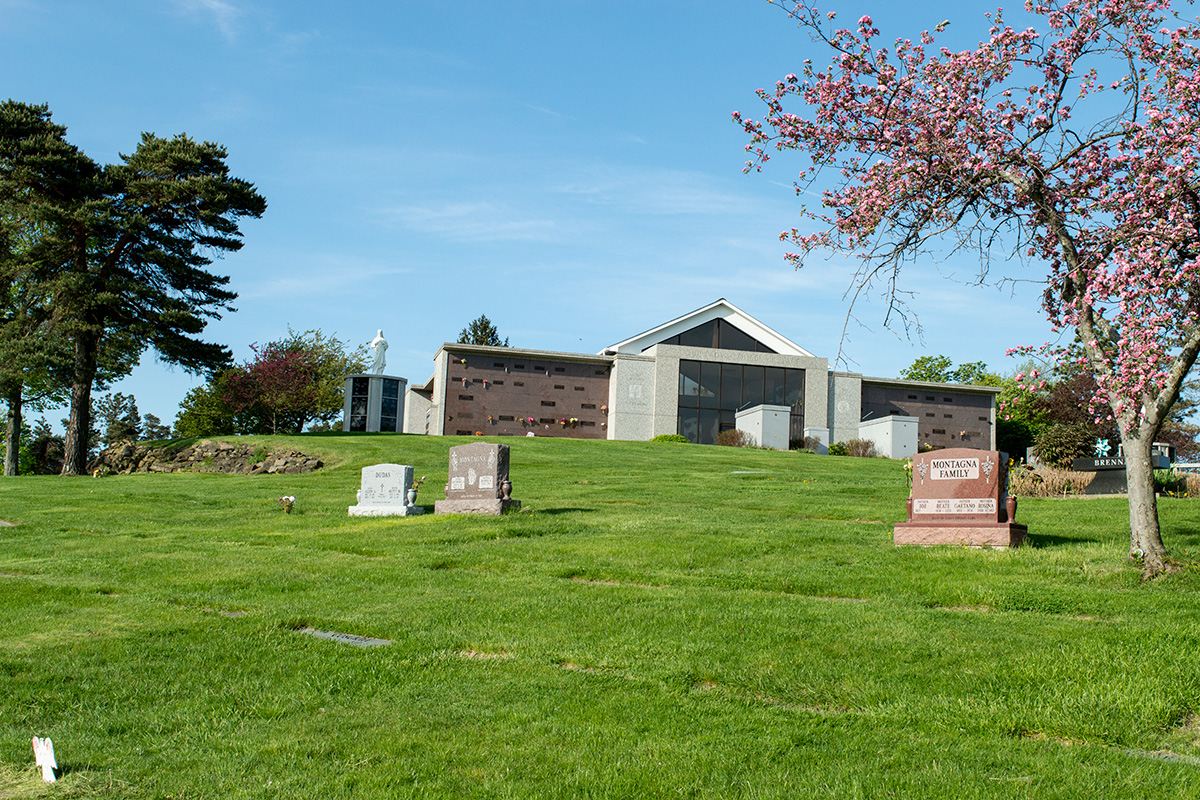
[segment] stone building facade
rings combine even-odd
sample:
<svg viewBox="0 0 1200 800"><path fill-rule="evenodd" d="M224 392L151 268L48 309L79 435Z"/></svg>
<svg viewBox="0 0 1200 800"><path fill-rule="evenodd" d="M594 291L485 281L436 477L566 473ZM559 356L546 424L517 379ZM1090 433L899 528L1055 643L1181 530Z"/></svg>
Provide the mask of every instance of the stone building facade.
<svg viewBox="0 0 1200 800"><path fill-rule="evenodd" d="M713 443L720 431L735 427L737 411L761 405L786 406L790 412L789 439L795 443L807 437L827 444L861 437L860 431L878 431L881 417L917 426L917 446L995 448L995 388L892 380L830 370L827 359L814 355L723 299L612 346L595 355L444 343L434 358L434 374L425 384L408 388L404 432L437 435L525 435L644 440L660 434L681 434L698 443Z"/></svg>

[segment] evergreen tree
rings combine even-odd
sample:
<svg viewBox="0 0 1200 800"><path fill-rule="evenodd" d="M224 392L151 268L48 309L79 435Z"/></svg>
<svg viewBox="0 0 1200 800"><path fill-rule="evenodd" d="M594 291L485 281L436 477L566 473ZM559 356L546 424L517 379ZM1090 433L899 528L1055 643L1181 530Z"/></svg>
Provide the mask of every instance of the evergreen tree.
<svg viewBox="0 0 1200 800"><path fill-rule="evenodd" d="M94 410L97 424L101 434L101 442L104 447L109 447L122 441L136 441L140 439L142 425L135 398L131 395L118 393L105 396L96 401Z"/></svg>
<svg viewBox="0 0 1200 800"><path fill-rule="evenodd" d="M159 417L151 413L146 413L142 419L142 434L144 439L150 441L156 441L170 439L172 434L171 426L162 424Z"/></svg>
<svg viewBox="0 0 1200 800"><path fill-rule="evenodd" d="M163 360L196 372L214 372L229 363L228 348L198 339L208 320L229 308L236 295L225 288L229 279L206 271L215 255L242 247L239 219L260 217L267 205L252 185L229 174L224 147L210 142L199 143L184 134L167 139L145 132L134 153L103 169L65 141L65 128L51 123L49 108L8 101L0 106L0 192L16 192L20 199L11 212L35 223L29 261L37 265L31 277L42 296L49 297L52 316L70 348L69 376L71 411L65 439L63 474L81 474L86 468L91 393L101 373L106 340L121 339L137 354L152 346Z"/></svg>
<svg viewBox="0 0 1200 800"><path fill-rule="evenodd" d="M495 326L485 315L481 314L478 318L472 321L459 333L458 343L500 347L509 347L509 342L507 336L502 342Z"/></svg>

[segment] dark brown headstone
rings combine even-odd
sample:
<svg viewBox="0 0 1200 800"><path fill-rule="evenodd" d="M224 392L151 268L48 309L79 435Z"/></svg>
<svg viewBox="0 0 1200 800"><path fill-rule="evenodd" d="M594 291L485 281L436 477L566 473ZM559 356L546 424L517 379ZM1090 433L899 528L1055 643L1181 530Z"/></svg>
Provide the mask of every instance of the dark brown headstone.
<svg viewBox="0 0 1200 800"><path fill-rule="evenodd" d="M435 502L435 513L458 513L499 514L510 508L519 508L521 503L510 499L511 485L509 478L509 446L479 442L450 448L448 481L446 485L446 500Z"/></svg>
<svg viewBox="0 0 1200 800"><path fill-rule="evenodd" d="M894 538L896 544L945 544L1004 547L1020 544L1027 532L1026 526L1015 524L1015 503L1009 504L1007 494L1007 455L1000 452L955 448L917 454L913 460L911 496L907 502L908 510L907 521L895 525Z"/></svg>

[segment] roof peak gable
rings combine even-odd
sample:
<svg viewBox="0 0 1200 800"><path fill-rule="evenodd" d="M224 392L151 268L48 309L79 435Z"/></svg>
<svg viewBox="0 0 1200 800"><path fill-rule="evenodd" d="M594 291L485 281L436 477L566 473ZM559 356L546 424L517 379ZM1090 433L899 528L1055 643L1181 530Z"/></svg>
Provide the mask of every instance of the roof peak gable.
<svg viewBox="0 0 1200 800"><path fill-rule="evenodd" d="M604 353L639 354L648 348L698 326L720 318L780 354L813 357L811 353L734 305L723 297L689 313L606 348Z"/></svg>

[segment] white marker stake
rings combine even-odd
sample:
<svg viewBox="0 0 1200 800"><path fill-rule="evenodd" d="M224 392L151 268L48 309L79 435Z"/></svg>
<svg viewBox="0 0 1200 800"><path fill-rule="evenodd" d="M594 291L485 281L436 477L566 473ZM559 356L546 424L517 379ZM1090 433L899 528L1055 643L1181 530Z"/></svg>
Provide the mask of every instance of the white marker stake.
<svg viewBox="0 0 1200 800"><path fill-rule="evenodd" d="M48 738L40 738L35 736L32 740L32 744L35 755L35 763L42 768L43 780L48 783L57 782L54 771L57 767L52 740Z"/></svg>

